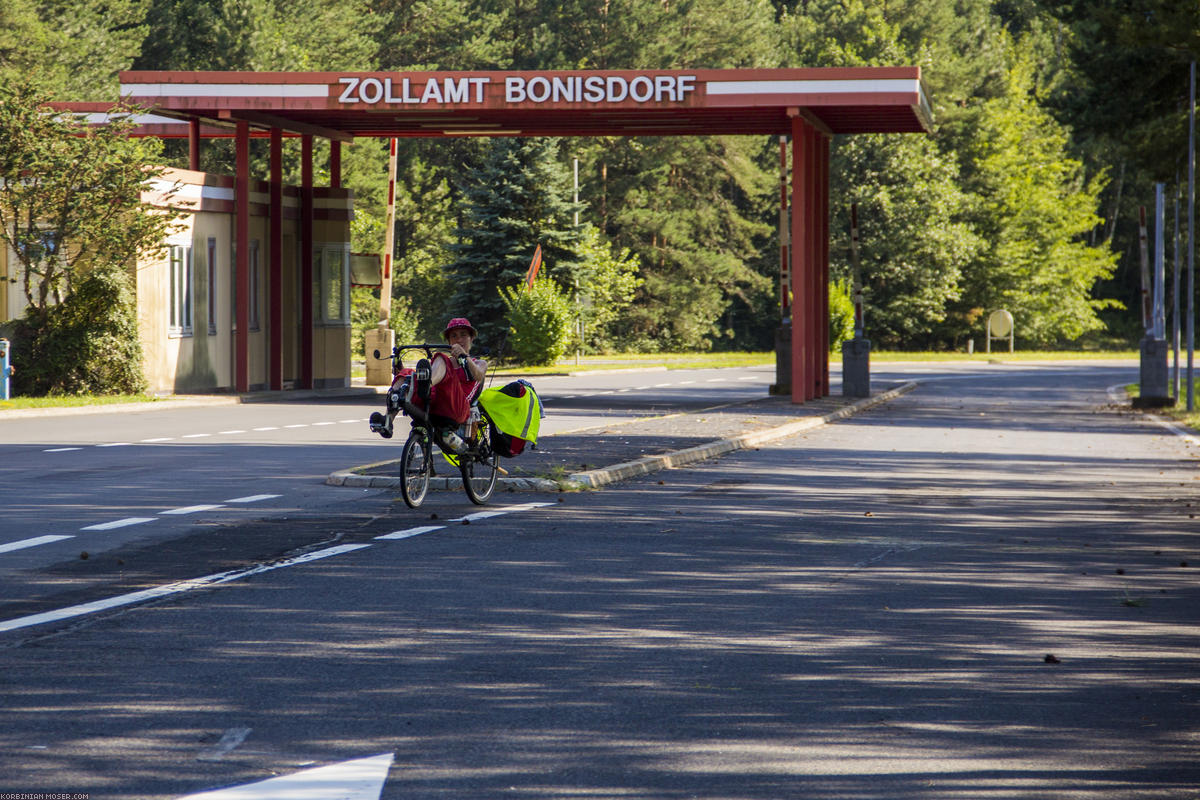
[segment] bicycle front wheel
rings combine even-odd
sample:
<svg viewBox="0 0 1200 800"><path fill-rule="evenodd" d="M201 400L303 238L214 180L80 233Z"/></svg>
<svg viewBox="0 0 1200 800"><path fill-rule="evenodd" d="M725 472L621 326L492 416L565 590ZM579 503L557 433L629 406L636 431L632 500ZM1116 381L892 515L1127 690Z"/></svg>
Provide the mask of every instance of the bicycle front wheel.
<svg viewBox="0 0 1200 800"><path fill-rule="evenodd" d="M429 487L431 471L431 447L425 432L414 429L405 443L402 453L400 468L400 476L401 494L406 504L411 508L416 508L423 502Z"/></svg>
<svg viewBox="0 0 1200 800"><path fill-rule="evenodd" d="M498 456L489 450L485 456L465 456L461 458L460 466L464 490L471 501L479 506L486 503L492 494L496 485L499 471L497 462Z"/></svg>

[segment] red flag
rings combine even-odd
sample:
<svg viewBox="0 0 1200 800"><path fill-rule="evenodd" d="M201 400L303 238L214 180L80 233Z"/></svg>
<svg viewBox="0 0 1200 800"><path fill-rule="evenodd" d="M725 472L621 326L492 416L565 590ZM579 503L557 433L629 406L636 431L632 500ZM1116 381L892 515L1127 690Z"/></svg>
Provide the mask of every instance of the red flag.
<svg viewBox="0 0 1200 800"><path fill-rule="evenodd" d="M525 281L527 288L532 288L534 282L541 265L542 255L540 244L536 248L529 268L525 277Z"/></svg>

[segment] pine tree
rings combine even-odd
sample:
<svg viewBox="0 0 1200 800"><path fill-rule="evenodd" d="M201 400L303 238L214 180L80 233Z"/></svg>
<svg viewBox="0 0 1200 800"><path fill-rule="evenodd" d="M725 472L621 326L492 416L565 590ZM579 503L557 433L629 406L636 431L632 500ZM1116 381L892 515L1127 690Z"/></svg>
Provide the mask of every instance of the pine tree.
<svg viewBox="0 0 1200 800"><path fill-rule="evenodd" d="M522 279L539 244L544 257L538 280L554 280L562 287L572 287L578 264L575 250L579 237L572 220L575 208L570 199L570 175L557 159L558 151L554 140L537 138L499 138L491 141L480 164L467 169L461 185L463 225L456 232L459 241L450 247L457 257L447 268L453 289L446 314L469 317L479 332L480 343L497 348L507 328L504 303L499 289L517 285Z"/></svg>

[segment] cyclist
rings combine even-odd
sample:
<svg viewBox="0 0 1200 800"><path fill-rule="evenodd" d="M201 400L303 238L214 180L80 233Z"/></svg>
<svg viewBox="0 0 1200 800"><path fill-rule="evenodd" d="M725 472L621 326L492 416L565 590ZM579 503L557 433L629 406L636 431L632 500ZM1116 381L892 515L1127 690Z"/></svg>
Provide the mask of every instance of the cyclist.
<svg viewBox="0 0 1200 800"><path fill-rule="evenodd" d="M451 450L462 452L463 442L453 430L466 423L470 415L470 403L481 387L487 371L487 361L470 356L471 346L477 331L466 318L456 317L449 320L443 332L443 338L452 346L449 353L442 351L434 353L429 369L428 387L421 385L421 381L414 381L412 394L417 398L428 399L426 404L431 422L441 431L441 437ZM422 364L418 361L416 375L423 375ZM422 406L419 399L413 401Z"/></svg>

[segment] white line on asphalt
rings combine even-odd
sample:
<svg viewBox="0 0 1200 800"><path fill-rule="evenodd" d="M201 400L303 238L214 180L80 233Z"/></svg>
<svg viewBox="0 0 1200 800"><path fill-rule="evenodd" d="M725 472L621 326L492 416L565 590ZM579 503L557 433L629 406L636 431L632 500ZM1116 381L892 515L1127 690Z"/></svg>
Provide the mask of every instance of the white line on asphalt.
<svg viewBox="0 0 1200 800"><path fill-rule="evenodd" d="M218 435L229 435L246 433L246 430L227 430L218 432Z"/></svg>
<svg viewBox="0 0 1200 800"><path fill-rule="evenodd" d="M252 429L256 432L261 432L278 430L278 427L272 426L268 426L262 427Z"/></svg>
<svg viewBox="0 0 1200 800"><path fill-rule="evenodd" d="M42 452L51 452L49 453L62 452L73 451L82 449L82 447L63 447L59 448L46 449Z"/></svg>
<svg viewBox="0 0 1200 800"><path fill-rule="evenodd" d="M194 433L192 434L183 435L181 438L189 439L192 438L202 438L211 436L213 434L207 433Z"/></svg>
<svg viewBox="0 0 1200 800"><path fill-rule="evenodd" d="M202 504L172 509L160 512L160 515L185 515L224 508L224 506L219 504Z"/></svg>
<svg viewBox="0 0 1200 800"><path fill-rule="evenodd" d="M326 426L338 424L330 421L326 421L322 422L313 423L313 426Z"/></svg>
<svg viewBox="0 0 1200 800"><path fill-rule="evenodd" d="M298 800L302 798L323 798L329 800L379 800L394 760L394 752L310 769L249 784L185 795L177 800Z"/></svg>
<svg viewBox="0 0 1200 800"><path fill-rule="evenodd" d="M563 397L559 399L574 399L578 397L578 395L568 395Z"/></svg>
<svg viewBox="0 0 1200 800"><path fill-rule="evenodd" d="M409 538L433 531L444 529L445 526L424 526L394 532L374 537L376 539L393 540Z"/></svg>
<svg viewBox="0 0 1200 800"><path fill-rule="evenodd" d="M110 522L97 524L81 528L81 530L88 531L98 531L111 530L124 527L155 521L156 518L131 517L117 520Z"/></svg>
<svg viewBox="0 0 1200 800"><path fill-rule="evenodd" d="M724 382L728 380L727 378L713 378L711 379L707 379L706 383L707 382Z"/></svg>
<svg viewBox="0 0 1200 800"><path fill-rule="evenodd" d="M554 505L553 503L545 502L533 502L484 511L478 512L458 518L447 520L449 522L455 522L472 521L494 517L516 512L530 510L536 508Z"/></svg>
<svg viewBox="0 0 1200 800"><path fill-rule="evenodd" d="M265 564L246 569L225 572L163 585L140 591L42 613L0 622L0 632L8 631L85 615L236 580L258 574L369 547L369 544L347 544L324 549L270 564Z"/></svg>
<svg viewBox="0 0 1200 800"><path fill-rule="evenodd" d="M681 381L680 380L679 385L688 385L697 383L698 381L694 380L690 380L688 381Z"/></svg>
<svg viewBox="0 0 1200 800"><path fill-rule="evenodd" d="M758 380L761 378L758 376L743 376L736 379L740 381Z"/></svg>
<svg viewBox="0 0 1200 800"><path fill-rule="evenodd" d="M285 429L289 429L306 427L309 425L306 423L299 424L291 424L283 426Z"/></svg>
<svg viewBox="0 0 1200 800"><path fill-rule="evenodd" d="M168 441L172 441L175 437L160 437L156 438L152 438L140 440L141 443L155 443Z"/></svg>
<svg viewBox="0 0 1200 800"><path fill-rule="evenodd" d="M368 421L363 419L344 419L339 421L340 424L356 424Z"/></svg>
<svg viewBox="0 0 1200 800"><path fill-rule="evenodd" d="M105 443L94 445L97 447L113 447L130 446L131 443L125 442L117 442L113 443Z"/></svg>
<svg viewBox="0 0 1200 800"><path fill-rule="evenodd" d="M73 538L73 535L46 535L17 541L4 544L0 544L0 553L9 552L36 546L66 539Z"/></svg>
<svg viewBox="0 0 1200 800"><path fill-rule="evenodd" d="M226 503L251 503L280 497L282 495L276 494L258 494L230 499L223 501Z"/></svg>
<svg viewBox="0 0 1200 800"><path fill-rule="evenodd" d="M671 383L661 383L659 384L655 384L653 388L662 388L669 387L675 384Z"/></svg>
<svg viewBox="0 0 1200 800"><path fill-rule="evenodd" d="M624 393L633 391L633 389L631 388L623 388L619 390L618 389L618 393Z"/></svg>

